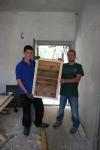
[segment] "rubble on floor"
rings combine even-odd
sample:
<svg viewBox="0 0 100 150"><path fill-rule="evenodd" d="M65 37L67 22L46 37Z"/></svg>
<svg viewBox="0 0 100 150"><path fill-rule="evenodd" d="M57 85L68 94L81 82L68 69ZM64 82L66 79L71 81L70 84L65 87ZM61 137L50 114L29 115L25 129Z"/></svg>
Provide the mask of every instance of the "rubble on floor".
<svg viewBox="0 0 100 150"><path fill-rule="evenodd" d="M23 133L23 128L21 122L22 113L21 109L16 113L11 109L9 114L7 115L0 115L0 131L4 131L2 132L7 134L5 135L8 137L6 141L2 142L0 142L0 150L34 150L32 149L36 150L40 150L41 146L40 139L40 129L35 127L33 123L32 124L30 131L30 135L29 136L25 136Z"/></svg>

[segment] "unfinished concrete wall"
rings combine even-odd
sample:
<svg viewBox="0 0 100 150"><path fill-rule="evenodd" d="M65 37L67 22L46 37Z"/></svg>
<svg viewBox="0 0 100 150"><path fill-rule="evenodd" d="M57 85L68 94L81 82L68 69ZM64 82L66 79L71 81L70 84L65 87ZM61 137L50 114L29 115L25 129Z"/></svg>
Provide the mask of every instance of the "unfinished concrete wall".
<svg viewBox="0 0 100 150"><path fill-rule="evenodd" d="M16 83L15 74L15 66L16 64L20 59L22 55L22 52L24 45L29 44L33 45L33 37L37 40L69 40L73 41L75 36L75 17L74 13L64 13L56 12L58 13L52 12L0 12L0 92L4 90L5 90L5 85L8 84L14 84ZM21 32L23 36L23 39L21 39Z"/></svg>
<svg viewBox="0 0 100 150"><path fill-rule="evenodd" d="M97 131L98 125L98 109L100 98L100 66L99 68L100 60L100 1L98 0L92 1L92 0L87 2L83 10L79 19L78 29L76 39L76 49L78 57L78 61L83 64L85 75L81 82L80 87L80 96L79 101L80 111L81 121L85 128L87 134L90 139L95 147L96 141Z"/></svg>

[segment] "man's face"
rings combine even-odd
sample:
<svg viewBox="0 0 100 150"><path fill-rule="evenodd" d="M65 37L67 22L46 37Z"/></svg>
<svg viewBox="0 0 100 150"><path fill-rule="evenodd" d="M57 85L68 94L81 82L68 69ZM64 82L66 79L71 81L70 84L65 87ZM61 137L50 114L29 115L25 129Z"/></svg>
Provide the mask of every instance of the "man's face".
<svg viewBox="0 0 100 150"><path fill-rule="evenodd" d="M27 49L24 53L25 58L29 60L32 59L33 52L32 51L32 50Z"/></svg>
<svg viewBox="0 0 100 150"><path fill-rule="evenodd" d="M75 62L75 60L76 56L75 56L74 52L69 52L67 53L68 61L71 62Z"/></svg>

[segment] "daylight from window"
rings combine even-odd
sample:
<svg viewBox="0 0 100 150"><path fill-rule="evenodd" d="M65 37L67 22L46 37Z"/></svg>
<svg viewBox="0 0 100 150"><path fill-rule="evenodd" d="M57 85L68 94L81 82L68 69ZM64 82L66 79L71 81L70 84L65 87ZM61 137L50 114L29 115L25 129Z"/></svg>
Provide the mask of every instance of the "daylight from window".
<svg viewBox="0 0 100 150"><path fill-rule="evenodd" d="M65 62L67 62L67 56L66 56L68 49L69 51L69 46L61 46L47 45L40 45L39 48L39 55L41 58L54 59L62 58L64 61Z"/></svg>
<svg viewBox="0 0 100 150"><path fill-rule="evenodd" d="M62 58L65 64L67 61L67 56L66 56L68 49L69 51L69 46L62 46L48 45L39 45L38 48L39 52L38 50L40 58L51 59L57 59L58 61L58 58ZM58 96L58 100L46 98L43 98L43 103L46 105L59 105L59 100L60 96Z"/></svg>

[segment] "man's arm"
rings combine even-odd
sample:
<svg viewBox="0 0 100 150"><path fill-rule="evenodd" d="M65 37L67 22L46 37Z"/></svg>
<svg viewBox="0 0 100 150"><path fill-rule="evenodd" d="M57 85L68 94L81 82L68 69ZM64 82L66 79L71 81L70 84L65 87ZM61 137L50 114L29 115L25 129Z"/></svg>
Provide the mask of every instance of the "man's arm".
<svg viewBox="0 0 100 150"><path fill-rule="evenodd" d="M22 79L17 79L17 82L21 89L24 91L28 98L33 99L34 99L33 95L27 91L22 81L20 80Z"/></svg>
<svg viewBox="0 0 100 150"><path fill-rule="evenodd" d="M68 83L79 83L80 80L82 75L78 74L77 75L75 78L69 79L61 79L60 83L61 81L61 84Z"/></svg>
<svg viewBox="0 0 100 150"><path fill-rule="evenodd" d="M17 82L21 89L26 93L28 93L28 92L25 87L22 81L20 80L22 79L17 79Z"/></svg>

